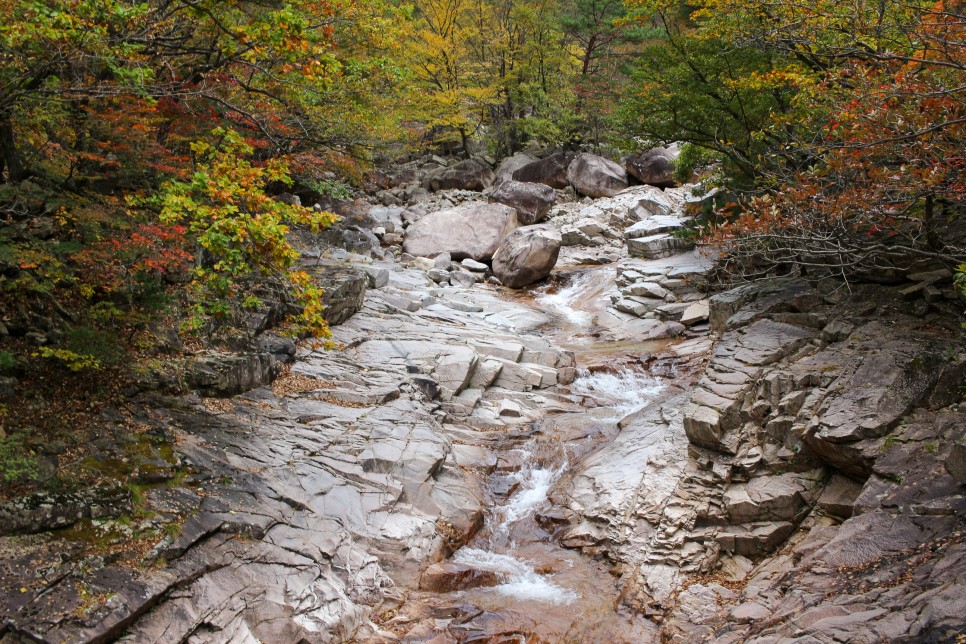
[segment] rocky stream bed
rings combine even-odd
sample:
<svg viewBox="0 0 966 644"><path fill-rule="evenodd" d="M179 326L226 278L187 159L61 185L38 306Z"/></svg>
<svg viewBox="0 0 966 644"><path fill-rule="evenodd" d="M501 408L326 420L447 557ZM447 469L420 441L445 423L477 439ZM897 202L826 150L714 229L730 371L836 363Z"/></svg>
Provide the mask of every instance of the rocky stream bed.
<svg viewBox="0 0 966 644"><path fill-rule="evenodd" d="M852 287L786 276L711 295L704 276L711 263L670 231L679 226L687 192L641 186L602 199L557 205L549 221L564 243L550 281L515 292L489 282L479 263L316 249L305 260L327 268L346 314L334 330L335 350L302 347L272 386L248 386L272 379L295 348L278 339L254 357L207 357L194 372L199 395L171 399L148 391L113 421L138 424L149 445L173 444L171 453L150 449L143 492L150 516L178 527L133 559L102 556L89 544L118 530L130 498L33 498L0 507L7 535L0 538L0 642L358 642L956 641L966 627L966 409L959 404L966 364L956 296L943 272L907 276L902 284ZM373 207L383 245L402 243L406 210ZM451 208L474 200L474 194L457 190L446 197Z"/></svg>

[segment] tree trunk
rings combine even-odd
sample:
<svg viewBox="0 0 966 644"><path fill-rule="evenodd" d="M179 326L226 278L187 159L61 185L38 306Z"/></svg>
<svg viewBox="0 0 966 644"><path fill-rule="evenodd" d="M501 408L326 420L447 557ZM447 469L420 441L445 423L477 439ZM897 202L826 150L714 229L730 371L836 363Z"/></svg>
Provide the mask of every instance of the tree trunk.
<svg viewBox="0 0 966 644"><path fill-rule="evenodd" d="M24 166L16 147L13 125L9 115L0 115L0 179L2 181L4 166L7 172L7 180L12 183L21 180L26 174Z"/></svg>

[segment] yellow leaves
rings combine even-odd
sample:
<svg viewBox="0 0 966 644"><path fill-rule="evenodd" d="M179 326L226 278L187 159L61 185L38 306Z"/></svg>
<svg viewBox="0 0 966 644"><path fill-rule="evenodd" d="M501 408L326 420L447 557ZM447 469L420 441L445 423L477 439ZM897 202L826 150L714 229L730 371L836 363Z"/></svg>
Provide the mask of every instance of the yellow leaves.
<svg viewBox="0 0 966 644"><path fill-rule="evenodd" d="M770 91L774 89L781 89L790 88L797 89L814 83L813 77L794 67L780 69L773 69L765 72L753 71L746 75L739 77L722 79L722 83L731 89L738 91Z"/></svg>

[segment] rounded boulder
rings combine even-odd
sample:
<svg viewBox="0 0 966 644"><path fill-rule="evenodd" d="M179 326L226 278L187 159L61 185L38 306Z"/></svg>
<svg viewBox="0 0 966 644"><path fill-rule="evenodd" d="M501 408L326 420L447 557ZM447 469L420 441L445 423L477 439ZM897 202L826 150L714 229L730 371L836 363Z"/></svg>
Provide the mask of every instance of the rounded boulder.
<svg viewBox="0 0 966 644"><path fill-rule="evenodd" d="M519 222L523 225L532 225L538 223L544 219L557 199L554 189L544 184L524 182L510 180L502 183L490 193L489 200L507 205L516 210Z"/></svg>
<svg viewBox="0 0 966 644"><path fill-rule="evenodd" d="M485 190L492 185L495 177L493 170L484 162L478 159L467 159L453 166L439 169L431 172L423 179L422 187L429 191L436 192L441 190L456 189L479 191Z"/></svg>
<svg viewBox="0 0 966 644"><path fill-rule="evenodd" d="M644 184L663 188L676 186L674 178L675 164L680 152L676 146L663 147L659 146L646 151L638 155L629 156L626 161L625 166L627 173Z"/></svg>
<svg viewBox="0 0 966 644"><path fill-rule="evenodd" d="M549 275L557 261L561 245L561 237L559 231L547 225L520 227L509 234L493 256L492 271L502 284L511 288L520 288L544 279Z"/></svg>
<svg viewBox="0 0 966 644"><path fill-rule="evenodd" d="M578 193L594 198L603 197L612 197L622 190L628 187L627 174L623 167L616 163L600 156L588 154L580 154L570 164L567 170L567 179Z"/></svg>
<svg viewBox="0 0 966 644"><path fill-rule="evenodd" d="M518 226L516 211L507 205L495 203L470 203L430 213L409 226L403 246L404 252L419 257L434 257L448 251L454 261L469 258L481 262L490 260L510 231Z"/></svg>

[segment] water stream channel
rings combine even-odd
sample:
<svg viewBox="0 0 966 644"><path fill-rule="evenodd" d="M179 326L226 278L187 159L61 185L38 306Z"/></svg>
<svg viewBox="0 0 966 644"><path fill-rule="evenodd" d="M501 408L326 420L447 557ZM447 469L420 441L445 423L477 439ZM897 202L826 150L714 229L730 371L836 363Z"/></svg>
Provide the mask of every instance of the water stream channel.
<svg viewBox="0 0 966 644"><path fill-rule="evenodd" d="M439 627L448 621L445 641L472 642L638 642L654 640L657 626L637 614L622 610L614 565L561 546L556 538L562 514L547 498L555 485L568 476L570 465L619 433L621 421L654 403L674 375L673 370L656 375L645 366L646 358L667 348L669 341L605 340L598 324L598 315L605 315L609 294L614 289L613 268L587 267L556 275L556 281L519 296L553 320L535 332L576 355L578 376L563 394L584 408L581 412L550 415L534 423L526 434L508 436L499 447L498 465L487 481L488 509L484 526L469 543L455 552L450 560L481 572L487 581L469 583L467 588L429 598ZM578 431L560 431L560 427L579 427Z"/></svg>

